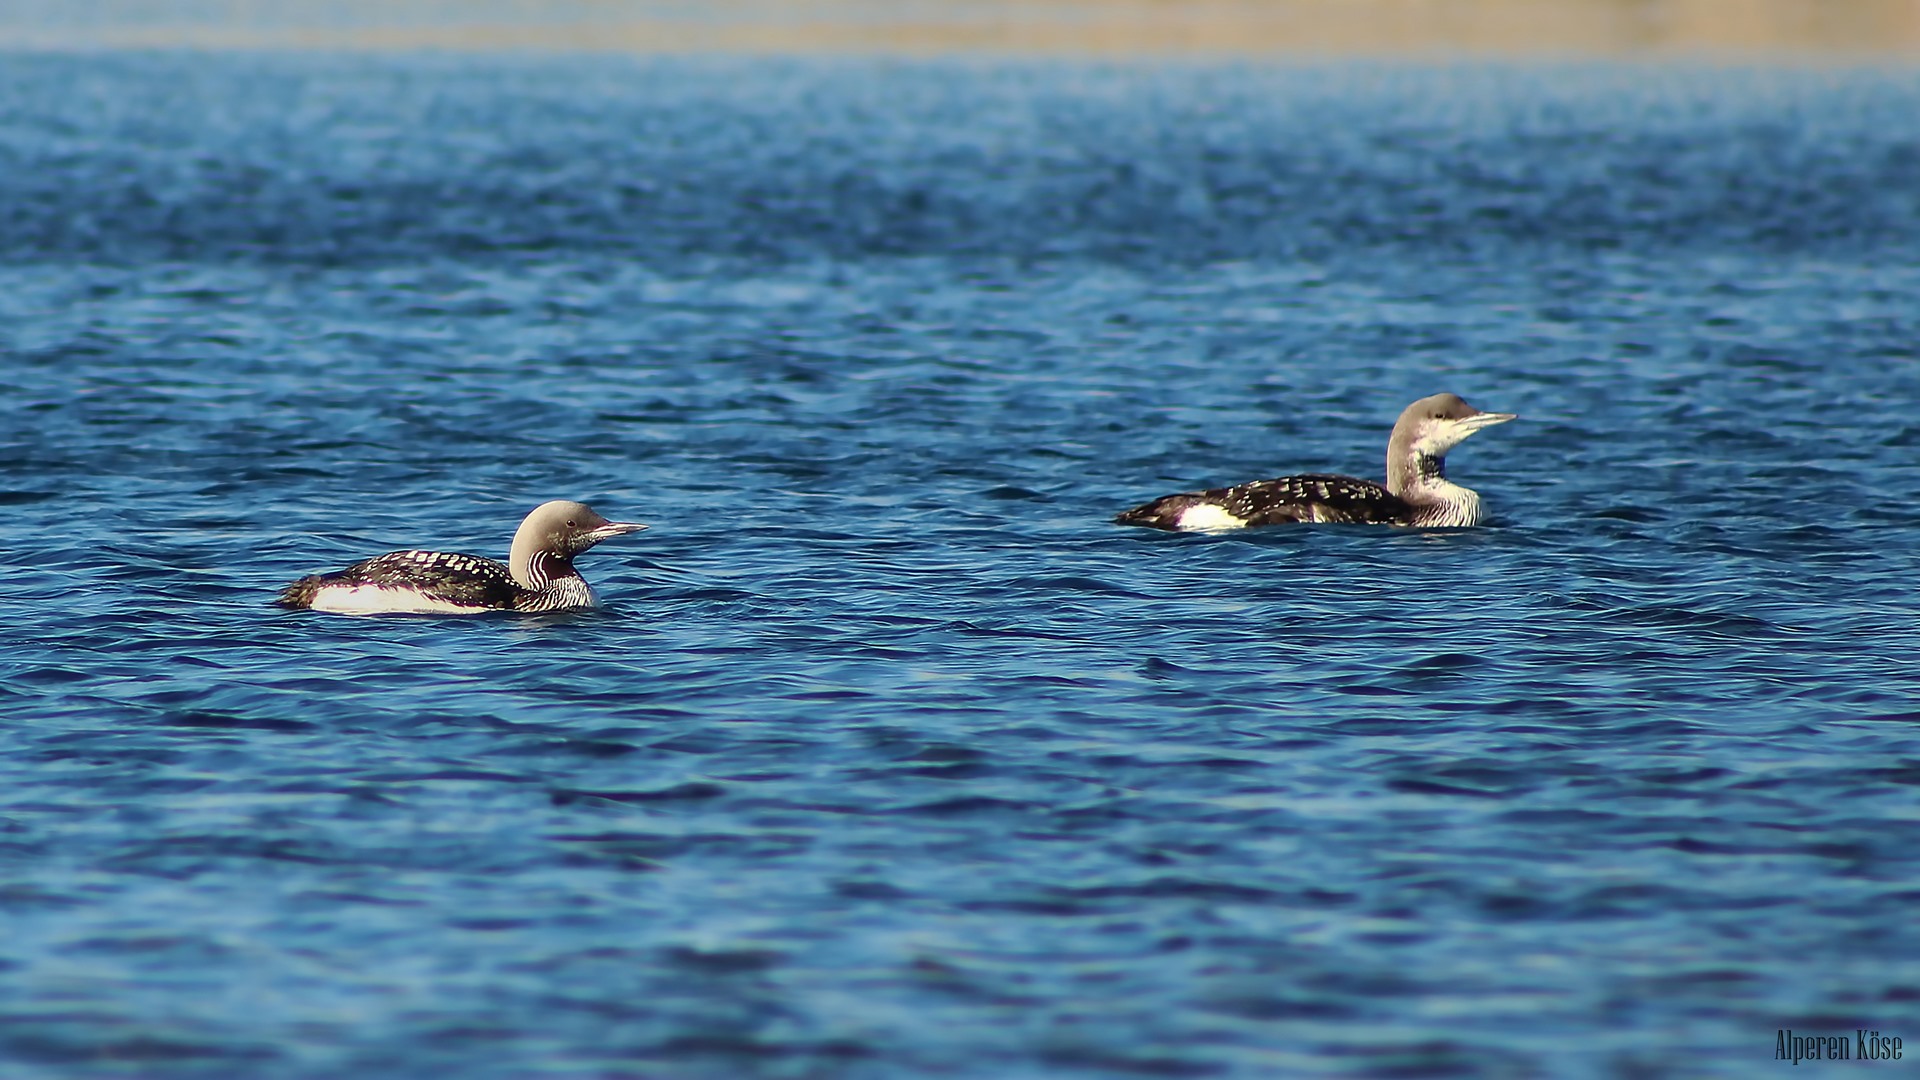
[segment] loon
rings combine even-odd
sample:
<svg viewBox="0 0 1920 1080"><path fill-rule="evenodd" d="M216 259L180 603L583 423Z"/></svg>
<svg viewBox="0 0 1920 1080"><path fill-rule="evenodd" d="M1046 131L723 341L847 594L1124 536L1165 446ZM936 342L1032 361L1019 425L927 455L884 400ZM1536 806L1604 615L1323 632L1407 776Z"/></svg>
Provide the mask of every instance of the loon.
<svg viewBox="0 0 1920 1080"><path fill-rule="evenodd" d="M281 606L339 613L469 613L497 610L537 612L597 606L597 595L573 567L573 559L605 539L647 528L646 524L611 522L581 503L557 500L543 503L526 516L514 535L508 564L472 555L420 550L395 551L360 561L340 571L302 578L286 587L276 602Z"/></svg>
<svg viewBox="0 0 1920 1080"><path fill-rule="evenodd" d="M1253 482L1236 486L1168 495L1117 515L1114 522L1172 530L1215 530L1296 522L1351 522L1426 527L1473 526L1482 519L1480 497L1473 491L1448 481L1444 474L1445 454L1475 431L1514 419L1516 414L1480 412L1455 394L1441 393L1414 402L1400 414L1388 443L1386 485L1343 475L1307 474Z"/></svg>

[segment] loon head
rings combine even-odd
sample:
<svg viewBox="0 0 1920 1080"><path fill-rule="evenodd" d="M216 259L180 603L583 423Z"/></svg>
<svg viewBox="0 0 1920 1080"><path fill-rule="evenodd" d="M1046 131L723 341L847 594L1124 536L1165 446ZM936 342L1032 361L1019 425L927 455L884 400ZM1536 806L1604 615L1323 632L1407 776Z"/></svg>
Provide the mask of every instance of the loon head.
<svg viewBox="0 0 1920 1080"><path fill-rule="evenodd" d="M557 500L543 503L527 515L514 535L508 566L515 579L525 586L531 587L533 583L530 568L535 558L541 556L565 564L605 539L646 529L646 524L610 521L580 502Z"/></svg>
<svg viewBox="0 0 1920 1080"><path fill-rule="evenodd" d="M1387 469L1389 488L1397 494L1421 476L1442 476L1445 454L1478 430L1517 418L1516 414L1484 412L1474 408L1454 393L1442 393L1421 399L1408 406L1397 420L1389 443Z"/></svg>

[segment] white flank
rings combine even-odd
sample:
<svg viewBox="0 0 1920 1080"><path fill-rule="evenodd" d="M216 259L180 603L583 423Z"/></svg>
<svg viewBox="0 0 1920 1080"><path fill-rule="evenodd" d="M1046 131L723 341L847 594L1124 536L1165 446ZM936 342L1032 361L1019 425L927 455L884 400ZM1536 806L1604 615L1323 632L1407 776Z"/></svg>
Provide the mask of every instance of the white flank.
<svg viewBox="0 0 1920 1080"><path fill-rule="evenodd" d="M477 613L491 609L467 605L460 605L425 595L415 590L369 585L326 585L317 589L310 606L315 611L351 614L404 613Z"/></svg>
<svg viewBox="0 0 1920 1080"><path fill-rule="evenodd" d="M1196 504L1183 510L1178 518L1177 527L1182 530L1219 530L1245 527L1248 523L1219 506L1211 504Z"/></svg>

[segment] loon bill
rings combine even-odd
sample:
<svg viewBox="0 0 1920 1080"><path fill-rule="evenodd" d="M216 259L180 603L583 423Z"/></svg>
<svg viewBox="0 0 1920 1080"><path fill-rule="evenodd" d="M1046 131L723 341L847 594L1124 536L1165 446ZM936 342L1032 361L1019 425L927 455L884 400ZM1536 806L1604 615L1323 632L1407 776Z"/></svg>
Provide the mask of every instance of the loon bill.
<svg viewBox="0 0 1920 1080"><path fill-rule="evenodd" d="M305 577L287 586L276 602L285 607L340 613L470 613L500 610L539 612L598 606L598 597L573 566L574 559L603 540L648 528L645 524L612 522L577 501L549 501L529 512L513 536L508 563L465 554L419 550L396 551L363 560L336 572Z"/></svg>
<svg viewBox="0 0 1920 1080"><path fill-rule="evenodd" d="M1386 485L1350 476L1321 474L1294 475L1229 487L1167 495L1117 515L1114 522L1171 530L1216 530L1297 522L1346 522L1428 527L1472 526L1483 520L1481 501L1476 492L1447 480L1444 471L1446 452L1480 429L1515 419L1515 414L1482 412L1452 393L1440 393L1412 403L1400 414L1388 442Z"/></svg>

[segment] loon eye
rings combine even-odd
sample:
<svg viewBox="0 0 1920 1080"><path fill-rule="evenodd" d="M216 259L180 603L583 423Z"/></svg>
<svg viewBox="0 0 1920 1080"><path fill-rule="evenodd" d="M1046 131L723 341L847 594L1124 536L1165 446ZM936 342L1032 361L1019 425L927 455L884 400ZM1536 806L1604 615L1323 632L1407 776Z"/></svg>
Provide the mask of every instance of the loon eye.
<svg viewBox="0 0 1920 1080"><path fill-rule="evenodd" d="M568 528L577 528L577 522L571 519L566 523Z"/></svg>

